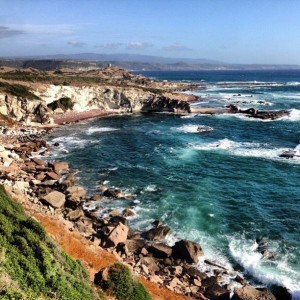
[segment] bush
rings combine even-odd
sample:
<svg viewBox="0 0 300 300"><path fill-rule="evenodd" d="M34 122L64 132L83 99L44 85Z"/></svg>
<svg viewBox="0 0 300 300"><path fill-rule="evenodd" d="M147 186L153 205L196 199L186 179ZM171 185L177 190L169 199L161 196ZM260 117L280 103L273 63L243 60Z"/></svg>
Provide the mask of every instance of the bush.
<svg viewBox="0 0 300 300"><path fill-rule="evenodd" d="M115 296L117 300L148 300L152 299L149 293L144 287L137 279L133 277L128 267L120 263L116 263L110 267L109 272L109 277L107 282L106 287L111 294Z"/></svg>
<svg viewBox="0 0 300 300"><path fill-rule="evenodd" d="M31 99L40 99L39 97L34 94L25 86L18 84L9 84L5 82L0 82L0 90L2 90L7 93L17 97Z"/></svg>
<svg viewBox="0 0 300 300"><path fill-rule="evenodd" d="M48 107L54 111L55 110L58 108L60 108L64 110L72 109L74 105L74 104L71 99L72 98L67 97L63 97L47 105Z"/></svg>

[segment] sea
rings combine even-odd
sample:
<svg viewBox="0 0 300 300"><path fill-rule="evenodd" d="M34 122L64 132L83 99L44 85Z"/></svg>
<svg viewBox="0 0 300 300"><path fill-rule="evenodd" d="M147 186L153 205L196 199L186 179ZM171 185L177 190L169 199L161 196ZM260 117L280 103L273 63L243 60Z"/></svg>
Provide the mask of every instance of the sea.
<svg viewBox="0 0 300 300"><path fill-rule="evenodd" d="M154 79L199 83L199 88L186 92L200 96L199 101L191 105L198 107L218 107L231 104L244 108L252 107L261 110L288 110L290 115L274 121L254 119L240 114L205 115L192 114L188 115L136 114L97 119L65 126L52 132L48 142L60 144L51 155L51 159L68 161L71 167L78 170L78 182L85 187L90 195L99 193L97 186L102 184L120 189L134 198L127 200L116 200L106 199L97 203L87 203L86 207L97 206L100 215L105 215L109 209L131 207L137 215L130 218L130 226L141 231L149 229L153 220L160 219L173 230L165 241L171 245L180 239L187 239L200 243L204 251L204 258L212 260L232 270L232 277L239 273L257 287L277 285L286 286L293 294L293 299L300 299L300 87L300 70L274 70L266 71L175 71L136 72ZM279 157L283 152L293 148L299 156L289 159ZM259 252L259 241L263 241L265 247L270 255L266 257ZM199 133L197 129L201 125L212 127L212 131ZM198 265L199 269L207 268L201 259Z"/></svg>

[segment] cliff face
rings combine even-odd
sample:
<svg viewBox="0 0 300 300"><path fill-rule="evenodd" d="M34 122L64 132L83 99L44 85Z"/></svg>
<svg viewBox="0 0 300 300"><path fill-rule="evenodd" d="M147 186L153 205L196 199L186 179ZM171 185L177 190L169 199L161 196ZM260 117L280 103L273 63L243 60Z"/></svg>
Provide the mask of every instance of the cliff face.
<svg viewBox="0 0 300 300"><path fill-rule="evenodd" d="M95 109L102 109L103 111L120 113L137 112L190 112L189 104L185 101L166 97L160 94L133 87L128 87L124 88L111 86L82 86L84 87L68 86L44 85L39 89L32 92L42 100L32 100L10 95L6 93L0 93L0 113L6 115L15 120L26 124L41 123L51 123L53 115L62 114L67 111L83 112ZM65 100L68 100L68 105L61 103Z"/></svg>
<svg viewBox="0 0 300 300"><path fill-rule="evenodd" d="M136 112L140 111L145 112L175 112L176 110L185 111L185 112L189 111L189 106L187 102L171 98L139 88L129 87L124 88L111 86L103 86L99 87L91 86L78 87L64 86L59 86L49 85L45 92L40 93L36 93L48 105L62 98L70 98L73 104L73 110L78 112L85 111L97 108L100 108L106 111L131 112Z"/></svg>
<svg viewBox="0 0 300 300"><path fill-rule="evenodd" d="M0 114L7 116L16 121L21 122L28 125L35 123L52 123L49 111L45 104L45 102L41 100L30 100L26 98L22 98L2 93L0 93Z"/></svg>
<svg viewBox="0 0 300 300"><path fill-rule="evenodd" d="M181 86L177 83L153 81L140 75L135 75L116 67L112 67L101 70L96 70L84 72L69 70L49 72L41 72L31 69L24 71L9 69L0 70L0 113L9 117L16 121L30 125L36 123L51 123L55 115L62 114L69 112L84 112L95 109L100 109L106 112L124 113L133 112L190 112L190 105L184 100L189 96L172 92Z"/></svg>

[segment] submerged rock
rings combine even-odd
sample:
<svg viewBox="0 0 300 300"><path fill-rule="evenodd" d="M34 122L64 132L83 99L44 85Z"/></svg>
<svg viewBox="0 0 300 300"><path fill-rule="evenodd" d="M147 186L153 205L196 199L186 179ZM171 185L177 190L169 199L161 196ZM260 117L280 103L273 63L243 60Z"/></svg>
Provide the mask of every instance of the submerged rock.
<svg viewBox="0 0 300 300"><path fill-rule="evenodd" d="M289 111L285 110L271 111L260 111L254 108L251 108L243 110L236 106L231 104L232 105L227 106L228 109L229 107L229 112L234 113L241 113L246 114L250 117L257 118L265 120L275 120L280 118L285 117L289 115Z"/></svg>
<svg viewBox="0 0 300 300"><path fill-rule="evenodd" d="M201 133L205 132L209 132L213 130L213 128L209 126L208 126L201 125L197 127L197 132Z"/></svg>
<svg viewBox="0 0 300 300"><path fill-rule="evenodd" d="M296 152L295 150L288 150L286 151L285 151L281 154L278 156L285 158L290 159L288 158L293 158L295 156Z"/></svg>

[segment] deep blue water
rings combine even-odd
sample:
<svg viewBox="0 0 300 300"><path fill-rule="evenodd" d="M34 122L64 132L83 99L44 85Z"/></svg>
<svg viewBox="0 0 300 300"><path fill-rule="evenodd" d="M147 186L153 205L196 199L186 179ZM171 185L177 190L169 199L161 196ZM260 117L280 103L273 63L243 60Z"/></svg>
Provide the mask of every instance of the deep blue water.
<svg viewBox="0 0 300 300"><path fill-rule="evenodd" d="M272 82L298 82L300 77L300 70L269 70L271 71L259 70L254 71L252 70L225 70L221 71L209 70L207 71L136 71L135 73L144 75L151 78L159 80L182 81L182 80L189 81L221 82L240 81L249 81Z"/></svg>
<svg viewBox="0 0 300 300"><path fill-rule="evenodd" d="M280 120L268 122L230 115L211 116L207 115L172 116L160 115L137 115L105 118L63 127L52 134L51 140L60 142L61 146L55 153L55 158L67 160L73 168L79 169L80 183L87 187L91 194L98 192L96 186L104 182L108 185L118 187L127 192L135 194L136 201L104 201L106 207L122 207L131 206L138 215L131 220L131 225L138 229L150 228L150 222L159 217L172 228L173 234L167 239L170 244L180 238L186 238L202 243L206 257L216 260L227 266L236 268L255 283L278 283L286 286L295 292L300 290L300 157L288 160L279 157L282 151L299 146L300 134L300 72L267 74L248 73L237 83L240 74L210 72L205 79L203 72L190 76L188 72L175 73L178 79L199 81L203 79L207 81L206 90L193 91L203 97L197 105L223 105L236 102L243 107L255 107L261 109L271 109L284 108L290 110L290 116ZM255 238L268 238L268 248L275 253L275 259L265 259L256 250ZM208 133L197 134L198 125L212 126L214 130ZM160 79L174 79L174 72L155 75ZM251 82L253 81L277 83L271 85ZM225 86L222 82L236 81Z"/></svg>

